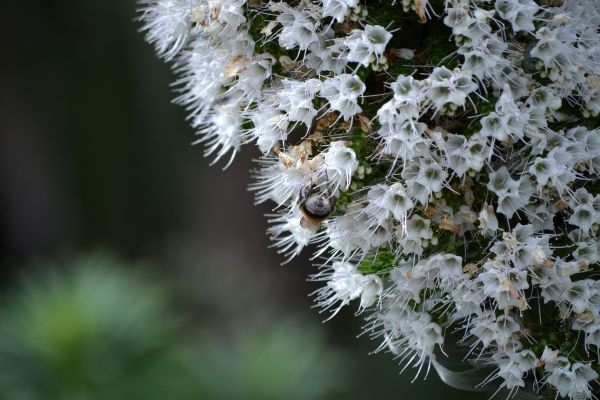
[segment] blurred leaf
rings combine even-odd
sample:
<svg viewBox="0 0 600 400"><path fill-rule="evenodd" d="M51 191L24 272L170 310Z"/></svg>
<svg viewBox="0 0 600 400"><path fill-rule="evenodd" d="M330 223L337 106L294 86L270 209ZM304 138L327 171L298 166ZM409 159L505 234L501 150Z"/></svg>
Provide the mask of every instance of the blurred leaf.
<svg viewBox="0 0 600 400"><path fill-rule="evenodd" d="M23 288L16 291L2 303L0 310L0 391L2 398L36 400L61 399L195 399L201 393L195 370L200 361L180 339L180 323L169 313L166 292L142 274L126 271L126 267L105 254L79 259L60 269L47 268L46 273L27 280Z"/></svg>
<svg viewBox="0 0 600 400"><path fill-rule="evenodd" d="M299 321L289 321L266 325L261 329L246 329L242 326L237 326L236 333L231 339L206 339L202 358L206 361L203 373L209 383L207 389L211 399L259 399L263 400L280 399L330 399L342 394L347 384L348 370L345 355L338 350L330 348L322 336Z"/></svg>
<svg viewBox="0 0 600 400"><path fill-rule="evenodd" d="M203 333L202 340L192 340L194 336L169 310L169 297L166 290L139 271L141 267L124 264L107 255L96 255L79 258L63 266L42 265L44 269L39 275L30 275L22 285L0 303L0 398L14 400L104 400L295 399L331 399L345 387L345 362L340 352L330 348L321 336L300 322L267 322L259 329L252 329L239 320L232 329L233 335L228 341L220 335L219 327L214 327Z"/></svg>

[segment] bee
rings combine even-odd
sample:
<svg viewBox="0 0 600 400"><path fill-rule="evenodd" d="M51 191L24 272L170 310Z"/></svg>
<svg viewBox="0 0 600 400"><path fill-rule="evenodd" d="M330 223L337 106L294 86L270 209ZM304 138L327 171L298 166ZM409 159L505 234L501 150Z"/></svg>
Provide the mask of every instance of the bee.
<svg viewBox="0 0 600 400"><path fill-rule="evenodd" d="M335 211L336 198L327 190L323 191L311 183L310 185L302 189L300 193L299 205L299 209L303 217L300 222L301 226L307 229L316 230L321 224L325 220Z"/></svg>

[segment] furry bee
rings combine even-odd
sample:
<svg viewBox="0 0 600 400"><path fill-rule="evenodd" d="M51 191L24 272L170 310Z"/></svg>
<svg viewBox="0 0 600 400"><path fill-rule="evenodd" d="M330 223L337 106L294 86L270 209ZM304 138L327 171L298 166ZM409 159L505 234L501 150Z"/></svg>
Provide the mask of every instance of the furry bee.
<svg viewBox="0 0 600 400"><path fill-rule="evenodd" d="M299 209L303 217L301 221L301 226L307 229L316 230L324 220L328 218L335 210L336 198L327 190L324 191L311 184L300 191Z"/></svg>

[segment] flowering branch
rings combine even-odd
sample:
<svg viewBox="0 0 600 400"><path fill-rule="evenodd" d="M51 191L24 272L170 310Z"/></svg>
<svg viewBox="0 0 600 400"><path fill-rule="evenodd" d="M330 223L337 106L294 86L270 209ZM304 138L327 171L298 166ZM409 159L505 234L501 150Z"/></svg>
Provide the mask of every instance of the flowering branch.
<svg viewBox="0 0 600 400"><path fill-rule="evenodd" d="M446 376L441 363L449 346L462 346L465 363L493 367L480 386L492 384L514 396L521 387L553 398L592 399L598 387L600 332L599 227L600 219L600 3L596 0L403 0L401 4L386 0L259 1L255 0L141 0L141 15L147 39L162 58L172 62L179 77L177 102L186 108L208 155L229 165L242 144L255 142L262 153L252 186L258 201L275 203L269 231L275 246L290 259L311 243L316 245L315 259L322 260L320 271L311 277L325 285L314 293L317 305L332 316L358 298L358 313L367 313L366 332L382 342L378 349L395 353L404 369L411 365L421 372L433 365ZM450 336L458 331L462 335L449 345Z"/></svg>

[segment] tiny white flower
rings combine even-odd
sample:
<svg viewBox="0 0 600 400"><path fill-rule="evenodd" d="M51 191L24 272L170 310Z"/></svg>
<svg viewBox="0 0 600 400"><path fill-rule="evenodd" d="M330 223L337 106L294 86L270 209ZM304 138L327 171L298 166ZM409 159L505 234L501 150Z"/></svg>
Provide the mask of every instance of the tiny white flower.
<svg viewBox="0 0 600 400"><path fill-rule="evenodd" d="M315 292L318 304L324 311L334 307L330 318L336 314L343 307L347 305L353 300L360 298L360 303L359 310L363 310L373 305L381 295L383 291L383 284L380 278L376 274L364 275L358 271L355 265L348 262L334 261L326 270L314 276L313 279L318 281L323 279L327 282L325 287Z"/></svg>
<svg viewBox="0 0 600 400"><path fill-rule="evenodd" d="M305 82L301 81L284 79L282 82L283 88L276 93L279 100L279 110L286 112L288 116L289 121L294 121L301 122L308 126L312 125L313 119L317 114L317 111L314 107L313 100L320 84L319 80L309 80Z"/></svg>
<svg viewBox="0 0 600 400"><path fill-rule="evenodd" d="M568 222L582 229L582 231L587 232L590 230L592 225L596 222L598 218L598 214L590 204L582 204L574 208L573 213L569 219Z"/></svg>
<svg viewBox="0 0 600 400"><path fill-rule="evenodd" d="M325 153L323 166L325 169L328 179L333 182L336 188L339 187L343 190L347 190L350 184L352 176L358 167L358 163L355 152L342 141L331 142L329 149Z"/></svg>
<svg viewBox="0 0 600 400"><path fill-rule="evenodd" d="M364 92L366 87L362 81L357 76L348 74L341 74L333 78L329 78L324 82L320 91L321 96L328 100L332 110L340 112L343 117L346 121L350 119L356 114L362 111L361 107L358 104L358 99Z"/></svg>
<svg viewBox="0 0 600 400"><path fill-rule="evenodd" d="M323 15L326 17L332 17L338 22L342 23L349 12L349 9L357 6L359 0L323 0Z"/></svg>
<svg viewBox="0 0 600 400"><path fill-rule="evenodd" d="M469 94L476 90L477 86L472 80L469 72L451 71L444 67L436 67L431 74L429 88L427 92L427 96L434 105L437 110L441 110L446 104L450 103L457 106L463 107Z"/></svg>
<svg viewBox="0 0 600 400"><path fill-rule="evenodd" d="M364 30L357 29L352 31L350 35L343 41L349 51L347 57L348 61L352 62L356 62L366 67L374 61L378 60L382 57L388 42L392 39L392 34L388 32L381 26L366 25Z"/></svg>

